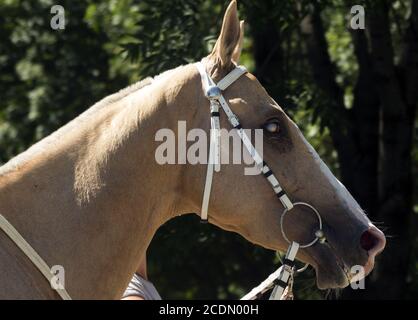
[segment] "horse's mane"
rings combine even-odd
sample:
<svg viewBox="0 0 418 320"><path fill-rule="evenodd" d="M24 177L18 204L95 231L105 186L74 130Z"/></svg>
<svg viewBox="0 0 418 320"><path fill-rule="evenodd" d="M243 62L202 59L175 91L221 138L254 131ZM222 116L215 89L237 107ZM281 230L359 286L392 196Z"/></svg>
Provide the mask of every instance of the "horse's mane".
<svg viewBox="0 0 418 320"><path fill-rule="evenodd" d="M36 155L45 150L58 141L67 133L73 130L82 123L94 116L101 110L137 91L152 84L157 80L178 69L178 68L166 71L154 77L148 77L133 84L115 93L108 96L97 102L92 106L75 118L57 130L33 145L22 153L13 158L7 163L0 167L0 177L10 172L15 170L26 163Z"/></svg>

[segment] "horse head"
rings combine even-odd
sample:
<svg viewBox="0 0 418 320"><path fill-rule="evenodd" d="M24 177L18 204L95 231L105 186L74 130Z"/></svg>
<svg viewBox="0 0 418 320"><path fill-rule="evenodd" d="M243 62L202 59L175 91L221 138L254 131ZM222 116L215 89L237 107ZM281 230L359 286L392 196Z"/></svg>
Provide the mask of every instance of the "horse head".
<svg viewBox="0 0 418 320"><path fill-rule="evenodd" d="M222 92L225 100L239 120L243 129L263 129L263 159L269 166L261 175L245 175L244 165L222 165L221 172L214 174L210 197L208 216L210 222L226 230L237 232L251 242L272 250L286 250L290 241L296 241L301 244L307 244L317 237L319 218L326 241L316 242L300 251L297 258L312 265L316 269L318 286L322 288L345 287L354 279L358 280L350 270L354 266L362 266L366 275L373 269L375 256L381 252L385 245L385 235L371 223L360 206L344 186L331 172L305 138L298 127L276 102L269 95L253 74L247 72L240 76ZM244 29L238 18L236 2L232 1L225 13L221 31L213 50L202 62L203 68L214 82L218 82L236 68L241 51ZM201 98L198 105L201 121L208 123L210 115L208 99ZM280 194L273 192L272 186L264 179L273 173L280 186ZM297 205L286 209L286 203L277 198L286 194L293 204L302 202L310 205ZM231 124L221 114L220 121L221 128L231 128ZM197 181L192 178L187 180L191 185L204 184L203 175ZM201 205L201 192L198 196L191 196L197 207Z"/></svg>

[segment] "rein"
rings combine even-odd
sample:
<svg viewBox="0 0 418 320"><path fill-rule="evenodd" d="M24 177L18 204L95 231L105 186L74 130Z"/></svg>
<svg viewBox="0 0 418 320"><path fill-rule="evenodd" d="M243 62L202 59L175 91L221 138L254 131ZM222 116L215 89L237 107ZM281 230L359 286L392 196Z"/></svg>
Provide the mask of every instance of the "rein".
<svg viewBox="0 0 418 320"><path fill-rule="evenodd" d="M201 212L201 222L208 222L208 210L214 171L220 172L220 109L223 109L229 122L237 132L247 150L263 174L270 184L274 192L284 208L284 210L280 218L280 227L283 238L290 244L281 267L258 286L242 298L242 300L250 300L255 299L274 286L273 290L270 296L270 300L279 300L284 298L284 296L291 297L292 284L295 271L302 271L306 269L307 265L300 270L295 270L295 258L299 249L307 248L317 243L325 243L326 238L322 229L322 220L320 214L312 205L302 202L297 202L293 203L281 186L278 180L268 165L261 157L244 131L237 116L232 111L222 93L232 84L248 71L242 66L237 66L216 84L209 75L201 61L195 64L200 74L205 95L210 103L211 123L209 156ZM305 244L300 244L294 241L290 241L284 230L284 219L286 214L292 210L296 206L303 206L309 208L316 216L318 220L319 226L312 241ZM286 294L284 295L286 288L288 289Z"/></svg>

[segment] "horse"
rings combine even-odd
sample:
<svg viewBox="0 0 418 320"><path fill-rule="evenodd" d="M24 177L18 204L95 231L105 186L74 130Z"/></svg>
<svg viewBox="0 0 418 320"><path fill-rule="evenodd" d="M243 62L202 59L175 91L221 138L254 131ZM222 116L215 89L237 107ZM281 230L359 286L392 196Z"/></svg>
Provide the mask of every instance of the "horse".
<svg viewBox="0 0 418 320"><path fill-rule="evenodd" d="M161 127L177 131L178 121L186 121L189 127L210 131L210 104L202 87L202 79L195 63L181 66L129 87L102 100L63 127L19 155L0 168L0 212L49 266L61 266L65 272L65 288L72 299L116 299L120 298L157 229L169 220L180 215L200 212L207 171L207 165L179 164L160 165L155 161L155 151L159 145L154 136ZM354 265L362 266L366 276L374 268L375 257L385 248L385 235L372 224L357 202L326 166L295 124L268 94L253 74L246 71L223 92L225 99L240 120L243 128L263 130L263 157L291 200L309 203L320 212L326 241L324 245L317 243L299 251L297 258L315 267L318 288L345 288L353 279L350 269ZM249 241L268 249L284 251L288 245L279 223L285 208L262 175L244 175L244 164L227 164L214 175L208 211L209 222L225 230L238 233ZM0 299L59 299L57 292L16 244L0 228ZM212 80L218 82L236 68L241 53L244 25L238 20L237 3L233 0L226 9L220 33L212 52L200 62ZM314 237L316 218L302 206L295 206L284 222L287 237L302 243ZM220 116L220 128L230 128L227 118Z"/></svg>

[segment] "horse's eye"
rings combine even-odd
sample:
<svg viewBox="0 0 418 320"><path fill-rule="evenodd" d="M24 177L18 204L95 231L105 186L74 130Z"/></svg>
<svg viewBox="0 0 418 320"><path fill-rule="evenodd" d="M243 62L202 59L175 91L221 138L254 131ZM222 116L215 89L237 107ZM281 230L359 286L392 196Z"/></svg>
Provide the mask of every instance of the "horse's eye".
<svg viewBox="0 0 418 320"><path fill-rule="evenodd" d="M265 130L270 133L279 133L280 129L279 123L277 121L273 120L268 122L264 125L264 130Z"/></svg>

